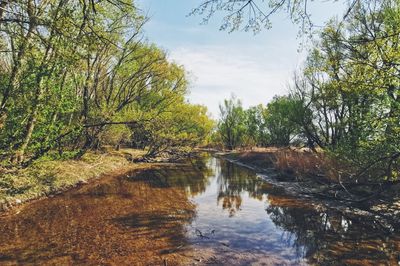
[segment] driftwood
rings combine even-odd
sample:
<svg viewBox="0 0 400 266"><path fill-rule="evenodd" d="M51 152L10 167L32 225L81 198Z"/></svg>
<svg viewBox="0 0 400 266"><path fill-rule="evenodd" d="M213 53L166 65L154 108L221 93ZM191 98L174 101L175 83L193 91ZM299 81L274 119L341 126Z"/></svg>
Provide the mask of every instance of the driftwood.
<svg viewBox="0 0 400 266"><path fill-rule="evenodd" d="M199 237L207 239L211 239L209 237L204 235L199 229L195 229L196 235Z"/></svg>

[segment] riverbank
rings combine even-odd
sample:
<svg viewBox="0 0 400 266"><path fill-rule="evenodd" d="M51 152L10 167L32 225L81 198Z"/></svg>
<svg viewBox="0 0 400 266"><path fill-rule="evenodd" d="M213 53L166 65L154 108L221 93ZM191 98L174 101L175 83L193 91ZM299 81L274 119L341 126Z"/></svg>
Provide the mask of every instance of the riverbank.
<svg viewBox="0 0 400 266"><path fill-rule="evenodd" d="M349 180L344 181L336 178L343 170L340 166L318 154L309 151L286 149L269 148L250 151L216 152L215 155L231 162L251 169L255 171L266 180L274 185L282 187L290 194L297 197L312 199L317 202L346 212L350 214L355 213L371 217L379 217L380 221L389 227L395 227L399 226L398 222L400 218L400 183L397 181L368 182L356 182Z"/></svg>
<svg viewBox="0 0 400 266"><path fill-rule="evenodd" d="M272 147L268 148L259 148L241 151L223 152L216 152L216 155L226 159L239 162L259 171L271 170L275 170L281 180L288 180L305 181L308 179L317 177L326 182L333 182L337 181L339 172L346 169L338 169L338 165L333 162L333 160L329 160L323 153L316 153L306 149L279 148Z"/></svg>
<svg viewBox="0 0 400 266"><path fill-rule="evenodd" d="M400 186L399 181L387 181L378 179L375 181L352 178L351 170L342 162L340 163L321 152L317 153L302 149L280 148L264 148L255 150L224 152L215 152L217 156L242 165L261 173L266 173L270 176L273 176L277 181L288 182L295 182L303 185L304 189L321 197L353 202L365 202L372 200L376 197L395 198L400 196L398 193Z"/></svg>
<svg viewBox="0 0 400 266"><path fill-rule="evenodd" d="M96 179L109 174L121 174L139 168L151 167L152 163L133 163L132 161L139 158L144 155L144 151L132 149L123 149L116 151L110 149L100 153L92 152L88 152L77 160L39 160L26 168L20 169L0 169L0 212L8 210L13 207L32 200L56 194L67 190L80 184L86 183L93 179Z"/></svg>

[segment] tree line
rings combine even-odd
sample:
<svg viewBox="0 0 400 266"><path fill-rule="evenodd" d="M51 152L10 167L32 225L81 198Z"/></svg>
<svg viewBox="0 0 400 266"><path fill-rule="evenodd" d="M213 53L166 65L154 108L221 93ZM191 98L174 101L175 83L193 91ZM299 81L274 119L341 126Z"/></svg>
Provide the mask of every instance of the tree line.
<svg viewBox="0 0 400 266"><path fill-rule="evenodd" d="M60 157L79 156L89 149L97 148L105 144L119 145L124 144L148 149L148 156L154 156L161 152L183 146L193 146L203 142L212 126L205 107L188 103L185 99L188 89L188 82L183 67L169 61L164 51L146 40L142 29L147 20L135 6L133 0L115 1L71 0L16 0L12 1L0 1L0 153L3 161L14 164L28 163L45 155Z"/></svg>
<svg viewBox="0 0 400 266"><path fill-rule="evenodd" d="M232 150L237 148L248 147L288 146L293 143L300 132L299 126L292 122L292 116L295 111L294 109L299 107L300 102L297 102L286 96L276 96L267 106L259 105L251 107L247 109L243 108L241 101L234 96L229 99L225 100L220 106L220 118L216 131L213 136L214 143L220 143L227 148ZM289 111L293 108L293 112Z"/></svg>
<svg viewBox="0 0 400 266"><path fill-rule="evenodd" d="M214 138L222 142L229 150L243 145L274 146L303 145L315 150L321 149L344 164L350 166L351 171L344 173L355 180L359 178L392 180L398 178L400 167L400 23L400 1L392 1L374 1L356 2L344 20L331 19L319 33L308 53L308 57L302 69L296 72L287 95L274 98L265 108L261 105L244 110L239 100L234 99L226 100L221 106L221 116Z"/></svg>

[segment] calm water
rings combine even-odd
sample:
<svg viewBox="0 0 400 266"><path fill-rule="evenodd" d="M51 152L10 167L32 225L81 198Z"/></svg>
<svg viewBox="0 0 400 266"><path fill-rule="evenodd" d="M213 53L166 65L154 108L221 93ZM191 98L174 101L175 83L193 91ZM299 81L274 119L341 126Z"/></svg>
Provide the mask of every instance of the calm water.
<svg viewBox="0 0 400 266"><path fill-rule="evenodd" d="M151 170L136 171L124 176L106 178L50 199L34 202L16 213L0 218L0 264L99 265L196 265L212 264L223 265L397 265L400 258L400 236L397 230L389 230L375 221L353 215L344 215L340 212L310 201L301 200L286 195L283 189L270 184L250 170L209 156L193 160L186 164L159 167Z"/></svg>

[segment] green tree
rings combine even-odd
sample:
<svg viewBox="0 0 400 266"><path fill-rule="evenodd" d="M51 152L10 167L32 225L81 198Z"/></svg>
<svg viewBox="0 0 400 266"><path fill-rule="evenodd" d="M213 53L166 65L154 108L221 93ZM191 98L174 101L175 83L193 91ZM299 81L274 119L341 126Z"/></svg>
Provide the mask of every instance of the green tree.
<svg viewBox="0 0 400 266"><path fill-rule="evenodd" d="M236 148L243 144L244 139L246 131L245 118L245 113L242 106L241 101L232 96L229 100L224 100L224 103L220 107L220 119L218 125L218 131L225 146L226 147L231 150Z"/></svg>
<svg viewBox="0 0 400 266"><path fill-rule="evenodd" d="M363 177L373 179L380 177L389 179L398 177L400 151L398 138L399 130L399 71L397 63L399 59L398 32L400 32L399 1L386 1L377 5L366 3L356 5L345 21L339 22L332 20L323 30L320 35L320 39L310 54L304 72L304 78L299 78L295 81L294 96L302 102L304 118L302 124L302 128L312 142L329 151L345 163L350 163L355 172L349 174L356 178Z"/></svg>
<svg viewBox="0 0 400 266"><path fill-rule="evenodd" d="M246 140L247 144L251 146L266 146L268 143L268 135L265 120L267 109L261 104L250 108L245 111L246 115L245 123L246 125Z"/></svg>
<svg viewBox="0 0 400 266"><path fill-rule="evenodd" d="M298 103L299 102L287 96L282 96L278 97L275 97L271 102L267 104L265 115L265 126L267 130L268 134L268 141L270 145L283 146L288 146L291 142L294 137L296 137L299 132L299 127L296 123L295 117Z"/></svg>

